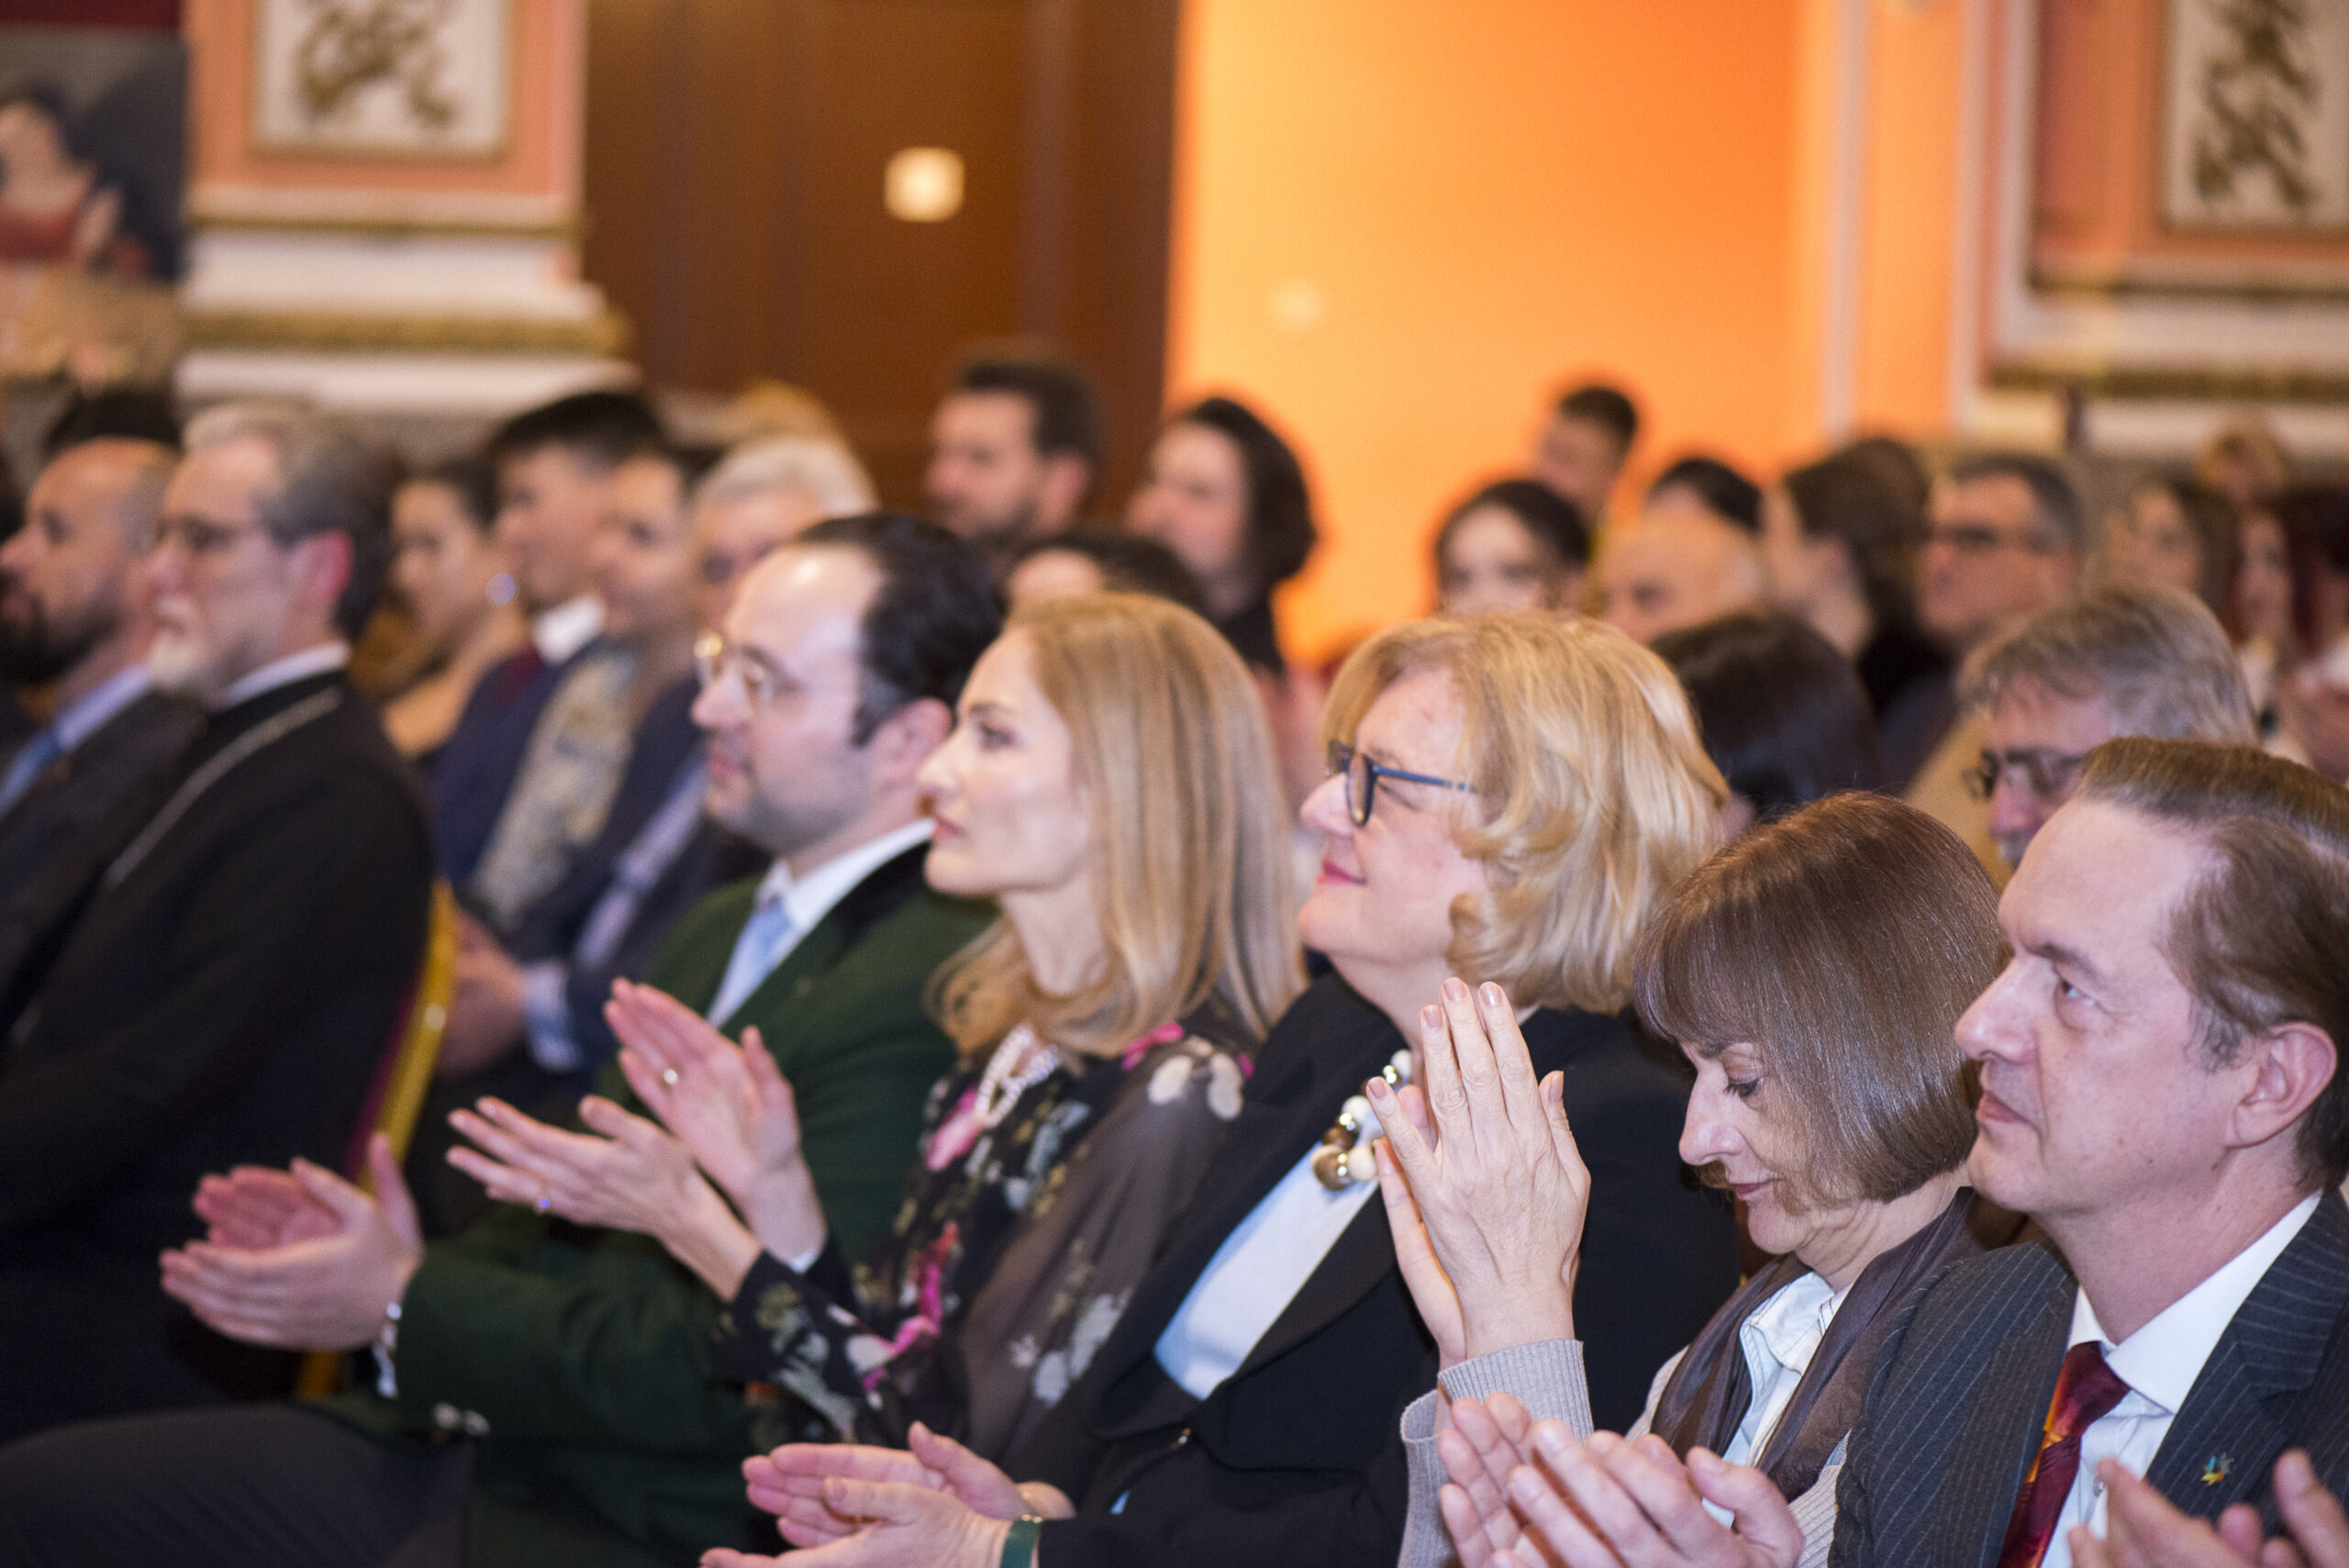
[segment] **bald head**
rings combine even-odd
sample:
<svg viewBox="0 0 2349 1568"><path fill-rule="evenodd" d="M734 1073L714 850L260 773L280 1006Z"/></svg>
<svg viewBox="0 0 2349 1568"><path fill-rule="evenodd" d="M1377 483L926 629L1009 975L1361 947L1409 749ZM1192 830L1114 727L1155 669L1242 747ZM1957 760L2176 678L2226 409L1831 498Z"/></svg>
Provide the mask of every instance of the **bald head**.
<svg viewBox="0 0 2349 1568"><path fill-rule="evenodd" d="M150 599L140 566L152 542L161 499L177 461L170 450L151 442L101 438L64 450L41 471L27 497L25 527L0 548L0 677L28 688L55 687L56 701L67 704L142 656L152 630Z"/></svg>
<svg viewBox="0 0 2349 1568"><path fill-rule="evenodd" d="M1709 511L1684 491L1667 491L1634 520L1609 531L1597 567L1604 619L1644 644L1661 635L1760 604L1764 577L1757 543L1752 534Z"/></svg>

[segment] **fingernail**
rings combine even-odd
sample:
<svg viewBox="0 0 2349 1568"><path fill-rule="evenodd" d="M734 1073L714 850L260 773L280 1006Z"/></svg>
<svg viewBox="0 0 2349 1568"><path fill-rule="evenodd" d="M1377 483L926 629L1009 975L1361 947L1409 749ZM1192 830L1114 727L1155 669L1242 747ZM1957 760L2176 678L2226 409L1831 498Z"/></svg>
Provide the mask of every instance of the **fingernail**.
<svg viewBox="0 0 2349 1568"><path fill-rule="evenodd" d="M1458 1002L1467 1000L1468 993L1465 983L1456 977L1447 977L1442 984L1442 990L1443 996L1448 1000Z"/></svg>
<svg viewBox="0 0 2349 1568"><path fill-rule="evenodd" d="M1563 1426L1545 1423L1535 1426L1532 1438L1537 1447L1548 1453L1558 1454L1565 1452L1571 1446L1571 1437Z"/></svg>
<svg viewBox="0 0 2349 1568"><path fill-rule="evenodd" d="M1391 1096L1391 1090L1383 1076L1366 1079L1364 1089L1364 1095L1375 1103L1381 1103Z"/></svg>
<svg viewBox="0 0 2349 1568"><path fill-rule="evenodd" d="M1488 982L1481 985L1479 994L1486 1006L1497 1009L1506 1006L1506 997L1500 987L1496 984Z"/></svg>
<svg viewBox="0 0 2349 1568"><path fill-rule="evenodd" d="M1430 1005L1423 1007L1419 1016L1423 1029L1434 1030L1441 1028L1444 1020L1444 1013L1439 1006Z"/></svg>

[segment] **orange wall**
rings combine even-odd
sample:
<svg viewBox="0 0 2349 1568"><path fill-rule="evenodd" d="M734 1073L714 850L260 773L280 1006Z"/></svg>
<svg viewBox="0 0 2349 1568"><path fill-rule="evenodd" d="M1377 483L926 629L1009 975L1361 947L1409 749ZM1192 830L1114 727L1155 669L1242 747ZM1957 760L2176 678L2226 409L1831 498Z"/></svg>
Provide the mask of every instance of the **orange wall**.
<svg viewBox="0 0 2349 1568"><path fill-rule="evenodd" d="M1475 481L1518 464L1547 390L1585 371L1617 376L1641 398L1649 422L1633 465L1646 472L1691 445L1770 469L1817 444L1820 28L1832 26L1833 0L1197 0L1186 8L1178 150L1169 396L1232 389L1258 403L1297 440L1315 477L1328 542L1283 605L1292 654L1312 657L1345 634L1422 612L1431 597L1425 544L1440 510ZM1945 320L1918 310L1915 252L1947 251L1947 221L1933 234L1870 235L1865 288L1898 307L1894 328L1863 318L1862 421L1915 420L1938 392ZM1931 48L1880 27L1876 48L1907 72L1872 103L1939 69ZM1898 185L1933 154L1896 136L1871 160L1870 190ZM1940 0L1917 25L1946 30L1954 61L1957 0Z"/></svg>

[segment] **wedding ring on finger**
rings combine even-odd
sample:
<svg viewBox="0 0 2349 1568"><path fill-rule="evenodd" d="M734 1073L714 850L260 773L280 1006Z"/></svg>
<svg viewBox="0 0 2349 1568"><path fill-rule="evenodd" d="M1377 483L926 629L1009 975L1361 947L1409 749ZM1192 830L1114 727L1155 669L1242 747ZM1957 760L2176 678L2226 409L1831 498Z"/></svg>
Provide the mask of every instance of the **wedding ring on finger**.
<svg viewBox="0 0 2349 1568"><path fill-rule="evenodd" d="M551 1193L543 1187L535 1201L535 1208L540 1212L548 1212L551 1206Z"/></svg>

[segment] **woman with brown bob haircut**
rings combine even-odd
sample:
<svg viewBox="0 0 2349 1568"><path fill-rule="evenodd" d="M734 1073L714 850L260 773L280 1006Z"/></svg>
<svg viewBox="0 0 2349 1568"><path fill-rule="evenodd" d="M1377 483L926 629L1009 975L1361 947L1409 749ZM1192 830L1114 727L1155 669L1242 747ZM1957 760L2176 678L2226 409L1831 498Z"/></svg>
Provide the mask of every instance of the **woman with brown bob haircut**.
<svg viewBox="0 0 2349 1568"><path fill-rule="evenodd" d="M1677 1041L1695 1067L1680 1154L1743 1204L1753 1241L1774 1256L1657 1374L1631 1439L1653 1433L1683 1460L1695 1449L1763 1470L1795 1504L1807 1566L1826 1562L1842 1454L1877 1351L1909 1294L1950 1262L1976 1251L1974 1197L1962 1174L1975 1131L1954 1024L1998 972L2001 944L1991 883L1959 839L1920 812L1883 796L1847 793L1753 830L1709 862L1680 887L1643 936L1637 966L1638 1008L1653 1031ZM1425 1312L1511 1326L1465 1337L1485 1353L1445 1369L1453 1431L1413 1445L1412 1523L1402 1562L1431 1564L1448 1550L1440 1515L1464 1562L1483 1562L1521 1529L1502 1492L1513 1466L1532 1462L1531 1419L1560 1419L1584 1439L1594 1428L1568 1292L1504 1287L1506 1278L1570 1279L1589 1191L1574 1136L1511 1103L1530 1079L1507 1002L1449 1018L1450 1049L1428 1049L1427 1110L1397 1120L1384 1183L1407 1273ZM1439 1491L1438 1451L1456 1485ZM1515 1194L1560 1195L1561 1202L1528 1203ZM1489 1407L1464 1397L1506 1389ZM1527 1265L1497 1272L1493 1256Z"/></svg>

